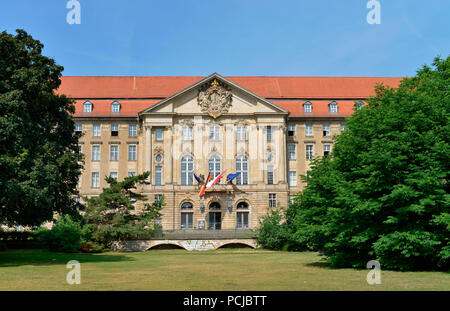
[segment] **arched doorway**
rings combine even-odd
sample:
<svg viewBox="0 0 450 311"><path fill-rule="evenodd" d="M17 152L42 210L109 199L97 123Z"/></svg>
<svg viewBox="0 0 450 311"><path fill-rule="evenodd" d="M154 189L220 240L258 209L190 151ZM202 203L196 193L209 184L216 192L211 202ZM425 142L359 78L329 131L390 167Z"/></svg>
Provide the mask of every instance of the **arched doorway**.
<svg viewBox="0 0 450 311"><path fill-rule="evenodd" d="M208 229L213 230L221 230L221 216L222 216L220 203L216 202L212 202L209 207L208 224Z"/></svg>

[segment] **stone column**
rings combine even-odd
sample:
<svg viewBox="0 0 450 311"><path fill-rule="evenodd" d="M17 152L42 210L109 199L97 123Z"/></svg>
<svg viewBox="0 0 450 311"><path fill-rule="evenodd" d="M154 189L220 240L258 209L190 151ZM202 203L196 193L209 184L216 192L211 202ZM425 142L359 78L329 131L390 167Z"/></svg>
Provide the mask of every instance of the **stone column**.
<svg viewBox="0 0 450 311"><path fill-rule="evenodd" d="M152 158L151 154L152 146L152 126L145 126L145 171L151 171L152 169ZM152 178L149 178L151 183ZM152 177L152 173L150 176Z"/></svg>

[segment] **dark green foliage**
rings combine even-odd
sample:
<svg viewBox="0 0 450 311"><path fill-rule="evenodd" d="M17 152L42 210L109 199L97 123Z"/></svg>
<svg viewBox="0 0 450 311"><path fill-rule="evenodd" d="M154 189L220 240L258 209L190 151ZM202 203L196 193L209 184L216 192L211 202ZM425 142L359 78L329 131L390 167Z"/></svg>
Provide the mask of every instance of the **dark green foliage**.
<svg viewBox="0 0 450 311"><path fill-rule="evenodd" d="M124 180L119 182L115 178L107 177L105 180L109 183L109 188L104 188L102 192L98 197L86 198L86 214L83 216L92 234L94 241L108 248L111 246L111 242L118 240L143 239L152 237L156 227L154 220L162 215L159 213L164 203L162 198L159 202L150 204L144 203L141 209L135 209L133 202L146 201L146 196L136 192L136 186L142 184L147 184L146 180L151 173L147 172L140 175L125 178Z"/></svg>
<svg viewBox="0 0 450 311"><path fill-rule="evenodd" d="M1 242L0 240L0 251L6 251L8 248L6 243L5 242Z"/></svg>
<svg viewBox="0 0 450 311"><path fill-rule="evenodd" d="M39 246L36 242L34 238L33 232L27 231L0 231L0 241L6 244L9 249L28 249L39 248Z"/></svg>
<svg viewBox="0 0 450 311"><path fill-rule="evenodd" d="M375 259L380 261L382 268L405 270L449 268L450 208L449 181L450 163L450 57L444 60L435 59L433 68L425 66L418 72L416 77L404 79L397 89L377 85L376 96L369 99L366 107L356 110L346 123L346 129L336 140L331 156L317 159L313 164L307 186L288 210L287 221L292 223L295 229L292 239L326 255L334 266L364 268L369 260Z"/></svg>
<svg viewBox="0 0 450 311"><path fill-rule="evenodd" d="M71 116L74 111L73 102L64 96L55 95L54 91L59 87L63 67L56 65L54 60L41 55L43 45L22 30L18 30L15 36L4 32L0 33L0 190L0 222L13 226L20 224L34 226L53 219L54 213L75 215L77 206L71 199L76 192L76 186L81 167L80 162L82 158L78 146L78 136L74 132L74 123Z"/></svg>
<svg viewBox="0 0 450 311"><path fill-rule="evenodd" d="M287 238L285 232L285 227L281 223L284 219L282 210L270 210L267 214L258 221L260 225L257 230L257 243L261 246L268 249L282 249L287 242Z"/></svg>
<svg viewBox="0 0 450 311"><path fill-rule="evenodd" d="M64 215L57 218L51 230L41 227L34 234L36 239L42 248L60 252L78 252L80 246L86 242L89 238L89 231L78 222L71 219L70 215Z"/></svg>

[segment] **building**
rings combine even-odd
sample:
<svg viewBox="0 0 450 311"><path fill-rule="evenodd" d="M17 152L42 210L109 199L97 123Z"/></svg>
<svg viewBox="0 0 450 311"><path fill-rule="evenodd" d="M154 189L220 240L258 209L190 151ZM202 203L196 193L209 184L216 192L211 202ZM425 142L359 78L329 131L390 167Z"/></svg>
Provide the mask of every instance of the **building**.
<svg viewBox="0 0 450 311"><path fill-rule="evenodd" d="M79 181L80 195L97 196L106 185L103 177L110 175L120 179L147 171L151 172L150 184L138 189L152 200L164 196L165 204L160 221L164 230L196 229L203 230L252 229L258 225L258 219L272 207L287 207L291 196L303 189L304 185L299 176L307 173L313 156L324 156L333 149L333 137L345 129L345 118L351 115L354 107L373 94L376 82L396 87L401 78L305 77L225 77L215 73L207 77L64 77L58 92L76 100L76 131L83 132L79 147L85 156L85 166ZM241 173L229 185L224 177L220 183L207 190L203 197L199 197L200 186L193 174L207 176L209 171L214 177L226 169L230 173Z"/></svg>

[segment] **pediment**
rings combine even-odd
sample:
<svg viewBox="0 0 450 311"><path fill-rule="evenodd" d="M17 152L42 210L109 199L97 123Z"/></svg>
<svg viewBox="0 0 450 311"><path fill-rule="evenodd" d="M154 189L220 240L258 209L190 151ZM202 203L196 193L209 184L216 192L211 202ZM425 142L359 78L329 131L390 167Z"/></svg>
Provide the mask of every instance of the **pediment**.
<svg viewBox="0 0 450 311"><path fill-rule="evenodd" d="M206 114L215 119L223 115L256 114L288 114L287 110L251 92L216 73L215 73L194 84L170 96L156 104L140 112L139 114L166 114L170 113L181 114Z"/></svg>

